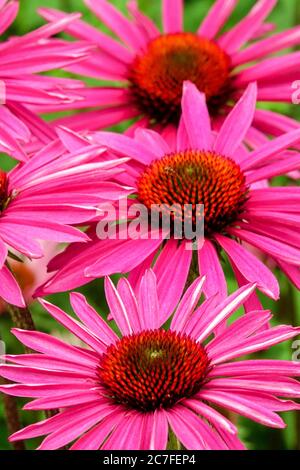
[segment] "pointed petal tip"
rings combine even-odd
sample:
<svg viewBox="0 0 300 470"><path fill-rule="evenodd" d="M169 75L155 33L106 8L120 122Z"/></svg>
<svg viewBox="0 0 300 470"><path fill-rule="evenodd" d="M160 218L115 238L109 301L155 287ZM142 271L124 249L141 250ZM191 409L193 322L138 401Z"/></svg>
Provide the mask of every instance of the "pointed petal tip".
<svg viewBox="0 0 300 470"><path fill-rule="evenodd" d="M196 85L192 82L188 80L185 80L183 83L183 96L184 96L188 93L197 93L206 103L206 97L205 93L204 93L198 89Z"/></svg>

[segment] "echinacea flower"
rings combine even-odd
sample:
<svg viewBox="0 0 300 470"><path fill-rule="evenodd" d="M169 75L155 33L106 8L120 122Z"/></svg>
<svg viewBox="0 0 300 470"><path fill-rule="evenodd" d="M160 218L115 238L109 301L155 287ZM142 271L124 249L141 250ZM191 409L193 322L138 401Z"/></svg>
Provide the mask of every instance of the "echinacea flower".
<svg viewBox="0 0 300 470"><path fill-rule="evenodd" d="M85 297L78 293L71 293L71 304L80 322L45 300L39 300L49 314L85 344L87 348L73 346L45 333L14 329L13 333L23 344L37 352L29 355L5 356L6 361L14 364L0 364L0 376L17 383L1 386L0 390L11 395L35 398L24 407L28 410L43 410L60 409L59 413L49 419L30 425L11 436L10 441L46 436L39 448L43 450L58 449L72 443L71 450L124 449L141 449L166 450L170 428L184 448L203 450L243 449L236 426L222 414L221 409L234 412L269 427L282 428L286 426L277 412L299 409L299 405L289 398L300 398L300 383L291 377L300 376L299 364L291 361L275 360L235 360L245 355L267 349L299 334L299 329L285 325L264 329L271 316L269 311L254 311L236 320L226 328L226 321L249 297L256 286L249 284L238 290L220 303L216 295L198 306L204 279L198 278L185 293L175 312L168 329L161 327L172 314L168 306L163 307L164 290L157 287L155 274L149 269L142 278L139 292L136 297L127 279L121 279L116 289L110 279L106 278L106 296L110 310L120 332L119 337L86 301ZM217 327L219 334L213 334Z"/></svg>
<svg viewBox="0 0 300 470"><path fill-rule="evenodd" d="M89 279L117 273L130 273L132 281L138 284L139 273L154 264L159 280L167 275L174 276L179 273L184 286L191 266L208 280L204 289L207 295L215 294L217 289L222 296L226 295L226 282L221 263L220 250L227 255L240 286L247 282L256 282L259 289L275 300L279 295L279 287L275 276L250 247L272 259L296 286L300 288L300 241L298 228L300 219L300 193L298 187L269 187L261 183L265 180L300 167L300 156L296 153L286 158L284 150L290 146L300 141L300 130L292 131L267 143L255 151L249 152L242 145L243 139L252 123L256 100L256 85L250 85L241 99L228 116L218 134L212 131L204 95L192 84L185 83L182 104L182 116L177 133L167 138L151 130L137 129L134 138L110 132L97 132L90 138L110 149L109 155L127 156L132 159L124 165L125 172L119 177L122 183L134 188L132 203L142 203L149 211L156 205L160 206L176 204L183 208L180 216L184 218L184 205L192 205L192 218L197 219L197 204L204 204L204 244L198 246L198 266L189 247L190 239L175 240L172 228L160 237L153 237L147 220L140 237L122 237L101 239L91 230L92 241L85 245L75 244L51 262L50 268L59 272L39 290L39 295L70 289L87 283ZM124 222L119 229L124 231ZM117 211L115 217L119 221Z"/></svg>
<svg viewBox="0 0 300 470"><path fill-rule="evenodd" d="M0 42L0 54L1 58L0 71L0 118L1 122L0 137L0 152L3 137L11 136L24 142L30 141L31 133L45 143L56 137L54 131L47 127L39 117L30 108L50 104L57 110L62 103L69 103L81 98L78 88L82 87L81 82L72 79L47 76L40 73L54 70L73 63L86 57L91 47L86 44L80 43L74 44L52 37L58 33L62 32L67 25L79 18L80 14L72 14L67 18L56 20L20 37L12 37ZM19 0L0 0L0 35L5 34L17 16L19 8ZM24 153L19 155L20 159L25 157Z"/></svg>
<svg viewBox="0 0 300 470"><path fill-rule="evenodd" d="M82 224L95 217L97 205L104 199L110 198L114 199L119 197L122 193L127 194L127 189L117 184L105 181L113 174L123 170L118 170L119 160L100 162L96 162L102 151L99 145L82 146L80 136L62 129L57 131L62 138L54 141L34 155L25 163L19 163L14 169L7 173L0 169L0 297L7 302L22 307L24 302L20 288L9 268L7 260L15 251L31 259L41 258L45 251L38 241L45 240L61 243L90 240L87 235L72 225Z"/></svg>
<svg viewBox="0 0 300 470"><path fill-rule="evenodd" d="M137 8L137 1L129 1L128 8L131 18L124 16L111 2L104 0L85 0L86 4L101 22L113 32L119 41L83 21L75 21L66 27L66 32L78 39L88 41L97 46L97 50L86 60L68 68L73 72L89 77L113 81L113 87L102 86L86 89L85 101L66 107L74 109L90 107L90 111L82 111L77 115L63 119L61 123L77 130L103 128L135 117L143 125L155 124L164 126L169 123L178 122L183 81L192 81L206 96L210 112L217 128L221 117L227 114L250 82L258 81L258 102L278 102L291 103L293 91L292 83L299 78L300 52L289 52L279 56L273 56L277 52L300 44L300 26L281 32L271 32L265 21L278 0L258 0L249 13L234 26L222 32L239 0L216 0L196 32L183 31L184 0L161 0L163 32ZM257 131L276 136L300 126L296 121L271 111L257 109L252 127L246 139L255 147L264 135ZM69 17L66 13L41 7L40 12L43 17L50 21Z"/></svg>

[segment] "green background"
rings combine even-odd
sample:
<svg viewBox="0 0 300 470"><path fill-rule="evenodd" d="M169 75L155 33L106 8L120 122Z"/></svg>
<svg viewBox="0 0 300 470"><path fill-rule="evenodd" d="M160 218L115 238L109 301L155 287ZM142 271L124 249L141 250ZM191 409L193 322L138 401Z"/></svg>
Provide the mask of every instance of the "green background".
<svg viewBox="0 0 300 470"><path fill-rule="evenodd" d="M238 420L240 436L250 449L300 449L300 420L296 413L284 413L284 418L289 426L284 430L272 430L242 418ZM19 15L9 32L10 34L21 35L43 24L43 20L36 14L36 9L40 6L58 8L70 12L81 11L85 20L104 30L100 22L84 5L83 0L20 0L21 7ZM274 324L278 322L285 323L300 324L300 295L279 272L280 281L282 292L280 301L276 303L266 298L262 298L264 307L272 309L275 317ZM282 30L300 23L300 0L279 0L278 5L270 17L270 21L277 24L278 30ZM209 8L213 4L213 0L185 0L185 28L191 31L195 30ZM32 307L35 321L39 329L68 338L68 334L59 327L37 304ZM108 310L104 300L102 282L96 281L79 290L87 295L89 301L104 315ZM9 319L5 314L1 319L1 336L5 343L8 353L22 352L22 348L9 332L11 324ZM160 24L160 0L139 0L140 8ZM261 354L257 357L268 357L286 359L291 359L293 351L291 344L286 344L273 348L270 352ZM228 25L229 26L242 18L249 9L255 2L251 0L241 0ZM293 105L268 104L264 107L278 110L296 118L300 118L300 107ZM0 449L11 449L7 441L7 431L3 415L2 403L0 401ZM67 294L57 294L49 299L70 312L70 308ZM28 424L42 418L37 412L21 412L22 425ZM225 266L229 282L230 290L233 290L236 286L229 268ZM111 2L125 12L126 0L112 0ZM27 443L27 448L35 448L39 440L34 440ZM5 163L2 156L1 166L5 166ZM24 402L20 399L20 406Z"/></svg>

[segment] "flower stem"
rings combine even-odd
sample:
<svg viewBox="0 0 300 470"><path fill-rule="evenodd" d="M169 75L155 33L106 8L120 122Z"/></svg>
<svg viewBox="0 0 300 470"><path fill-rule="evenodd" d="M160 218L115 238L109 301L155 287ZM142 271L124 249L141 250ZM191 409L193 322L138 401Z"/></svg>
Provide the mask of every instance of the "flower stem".
<svg viewBox="0 0 300 470"><path fill-rule="evenodd" d="M8 304L7 309L15 326L15 327L26 330L35 330L35 326L30 312L28 308L19 308L13 305Z"/></svg>
<svg viewBox="0 0 300 470"><path fill-rule="evenodd" d="M18 412L17 401L15 397L4 394L3 395L4 413L6 418L7 426L9 434L12 434L20 430L21 426ZM12 443L14 450L25 450L25 445L23 441L19 441ZM7 383L4 379L0 378L0 383L4 384Z"/></svg>

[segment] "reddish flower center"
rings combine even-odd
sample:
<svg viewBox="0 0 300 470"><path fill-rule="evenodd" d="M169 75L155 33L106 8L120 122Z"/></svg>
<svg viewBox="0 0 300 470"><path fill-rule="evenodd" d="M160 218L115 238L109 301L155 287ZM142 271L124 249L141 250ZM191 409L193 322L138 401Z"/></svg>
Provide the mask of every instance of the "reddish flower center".
<svg viewBox="0 0 300 470"><path fill-rule="evenodd" d="M6 200L7 190L7 176L5 172L1 170L0 171L0 211L2 210Z"/></svg>
<svg viewBox="0 0 300 470"><path fill-rule="evenodd" d="M179 120L183 81L188 80L194 83L198 89L206 94L208 104L212 111L217 111L222 104L227 100L229 93L230 60L227 54L215 43L207 39L191 33L178 33L159 36L148 44L147 50L141 55L137 56L131 68L129 79L133 95L136 103L143 113L158 122L162 123Z"/></svg>
<svg viewBox="0 0 300 470"><path fill-rule="evenodd" d="M243 209L247 196L247 191L244 175L237 164L231 159L211 151L189 150L178 153L167 155L148 166L142 175L138 183L138 198L149 209L155 205L159 205L162 213L165 205L169 207L175 204L181 207L181 213L178 217L186 218L187 214L184 210L186 204L192 207L190 216L194 225L198 217L204 217L204 228L206 235L222 231L237 220ZM204 211L199 211L199 205L204 205Z"/></svg>
<svg viewBox="0 0 300 470"><path fill-rule="evenodd" d="M99 369L99 378L107 391L107 395L116 402L143 411L149 411L161 408L169 408L182 399L193 395L198 392L207 373L209 361L204 348L189 337L169 331L159 330L153 330L124 337L114 345L110 346L103 356Z"/></svg>

